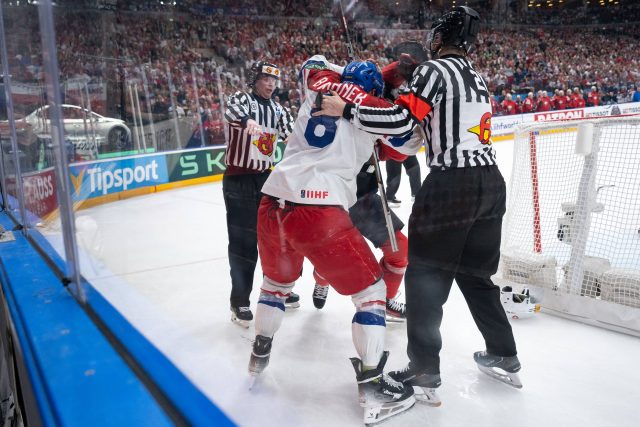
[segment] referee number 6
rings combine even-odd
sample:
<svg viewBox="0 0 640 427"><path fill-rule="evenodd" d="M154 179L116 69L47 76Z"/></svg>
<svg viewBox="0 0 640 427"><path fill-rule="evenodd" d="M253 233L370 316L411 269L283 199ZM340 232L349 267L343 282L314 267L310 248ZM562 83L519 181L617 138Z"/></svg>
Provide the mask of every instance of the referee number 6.
<svg viewBox="0 0 640 427"><path fill-rule="evenodd" d="M483 144L488 145L486 144L491 144L491 121L492 115L489 111L482 116L479 127L479 131L478 135L479 141Z"/></svg>
<svg viewBox="0 0 640 427"><path fill-rule="evenodd" d="M337 122L339 118L328 116L310 116L304 135L306 140L312 147L323 148L332 143L335 138L337 127ZM320 110L316 108L312 108L310 114L312 114Z"/></svg>

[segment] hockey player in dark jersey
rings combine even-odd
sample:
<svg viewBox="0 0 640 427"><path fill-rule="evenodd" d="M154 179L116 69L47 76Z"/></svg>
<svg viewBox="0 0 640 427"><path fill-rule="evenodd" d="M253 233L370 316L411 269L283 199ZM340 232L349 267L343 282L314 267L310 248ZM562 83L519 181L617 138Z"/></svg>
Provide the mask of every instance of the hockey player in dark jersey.
<svg viewBox="0 0 640 427"><path fill-rule="evenodd" d="M386 321L401 322L405 320L405 304L398 300L399 290L407 264L407 238L401 231L404 224L393 211L389 211L398 247L397 251L393 251L385 221L383 206L378 190L378 186L373 159L370 159L362 168L357 177L357 201L349 210L350 216L354 224L366 239L373 243L375 247L381 249L383 254L380 264L383 270L385 283L387 288L386 303ZM392 101L398 96L398 88L404 84L418 64L412 55L419 57L426 57L426 52L414 53L415 45L409 50L413 53L402 53L406 43L398 45L395 50L399 60L393 62L382 70L385 98ZM316 281L313 294L313 301L316 308L321 309L325 304L328 294L330 283L314 269L314 277ZM403 162L408 156L393 149L387 144L377 144L380 160ZM362 85L357 75L348 75L342 79L355 81Z"/></svg>

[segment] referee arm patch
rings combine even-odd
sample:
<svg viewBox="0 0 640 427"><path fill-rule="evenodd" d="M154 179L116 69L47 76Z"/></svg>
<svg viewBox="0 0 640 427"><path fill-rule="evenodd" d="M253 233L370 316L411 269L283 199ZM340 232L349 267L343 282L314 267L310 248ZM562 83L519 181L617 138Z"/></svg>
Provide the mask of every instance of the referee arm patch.
<svg viewBox="0 0 640 427"><path fill-rule="evenodd" d="M416 119L418 123L422 122L427 115L431 112L432 108L430 104L417 96L411 91L410 93L399 96L396 102L398 104L404 106L409 109L412 116Z"/></svg>

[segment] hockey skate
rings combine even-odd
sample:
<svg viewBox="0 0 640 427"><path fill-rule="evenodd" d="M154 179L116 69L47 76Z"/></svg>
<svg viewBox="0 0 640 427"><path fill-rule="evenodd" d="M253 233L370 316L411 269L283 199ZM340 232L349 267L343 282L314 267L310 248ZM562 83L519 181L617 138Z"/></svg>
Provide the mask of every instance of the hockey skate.
<svg viewBox="0 0 640 427"><path fill-rule="evenodd" d="M251 377L251 380L249 388L252 388L258 375L260 375L268 365L273 338L266 337L261 335L257 335L253 344L252 351L249 363L248 370Z"/></svg>
<svg viewBox="0 0 640 427"><path fill-rule="evenodd" d="M383 373L383 369L388 357L389 353L385 350L378 365L374 370L363 371L362 361L357 358L350 358L356 372L356 379L358 384L359 398L360 405L364 408L364 421L365 425L370 425L378 423L407 410L415 404L413 389L409 387L405 388L403 384L395 381L387 375Z"/></svg>
<svg viewBox="0 0 640 427"><path fill-rule="evenodd" d="M386 313L385 317L386 321L391 322L404 322L406 319L406 307L404 303L398 301L396 298L392 299L386 299Z"/></svg>
<svg viewBox="0 0 640 427"><path fill-rule="evenodd" d="M392 208L397 208L401 206L401 201L394 197L392 198L388 198L388 206Z"/></svg>
<svg viewBox="0 0 640 427"><path fill-rule="evenodd" d="M474 353L474 358L480 370L491 377L516 388L522 388L522 383L517 373L521 368L521 366L517 356L508 357L504 357L492 355L484 351L479 351Z"/></svg>
<svg viewBox="0 0 640 427"><path fill-rule="evenodd" d="M323 286L316 283L314 287L313 298L312 297L314 306L318 309L322 309L325 305L329 290L329 286Z"/></svg>
<svg viewBox="0 0 640 427"><path fill-rule="evenodd" d="M440 374L430 374L415 368L411 362L403 369L398 371L389 372L389 376L395 380L401 382L407 386L413 386L416 400L424 403L430 406L436 407L441 405L441 401L437 393L437 389L441 384Z"/></svg>
<svg viewBox="0 0 640 427"><path fill-rule="evenodd" d="M285 301L285 307L288 308L296 308L300 307L300 303L299 302L300 298L298 294L291 292L289 296Z"/></svg>
<svg viewBox="0 0 640 427"><path fill-rule="evenodd" d="M232 314L231 317L231 321L245 328L249 328L250 323L253 319L253 315L249 306L236 307L232 306L231 309Z"/></svg>

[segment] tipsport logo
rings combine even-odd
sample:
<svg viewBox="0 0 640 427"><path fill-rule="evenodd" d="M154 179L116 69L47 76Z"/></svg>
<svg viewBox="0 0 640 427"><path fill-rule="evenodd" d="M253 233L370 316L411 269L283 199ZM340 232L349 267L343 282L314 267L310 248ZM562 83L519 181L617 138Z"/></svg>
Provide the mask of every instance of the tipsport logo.
<svg viewBox="0 0 640 427"><path fill-rule="evenodd" d="M71 168L71 179L74 190L74 197L78 199L86 199L119 192L131 189L168 182L166 164L158 158L149 160L139 159L117 162L108 162Z"/></svg>

